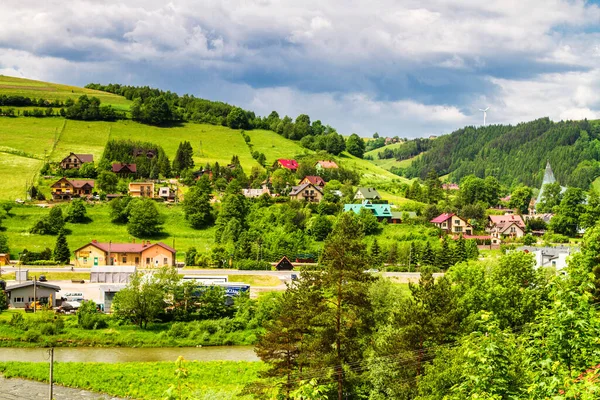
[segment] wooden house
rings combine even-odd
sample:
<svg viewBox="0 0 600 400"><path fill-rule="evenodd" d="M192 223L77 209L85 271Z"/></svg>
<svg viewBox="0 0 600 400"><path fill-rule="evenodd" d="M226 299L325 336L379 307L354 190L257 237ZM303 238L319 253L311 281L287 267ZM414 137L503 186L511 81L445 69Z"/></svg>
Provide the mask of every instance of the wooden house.
<svg viewBox="0 0 600 400"><path fill-rule="evenodd" d="M309 183L314 185L315 186L324 187L326 183L322 177L318 176L305 176L299 183L299 185L301 185Z"/></svg>
<svg viewBox="0 0 600 400"><path fill-rule="evenodd" d="M306 183L301 185L292 187L292 189L289 195L291 200L305 201L310 202L314 202L318 203L322 200L323 196L323 191L321 187L314 185L310 183Z"/></svg>
<svg viewBox="0 0 600 400"><path fill-rule="evenodd" d="M94 240L93 241L75 250L75 265L87 267L102 265L149 267L174 266L176 251L162 242L154 243L147 241L143 241L140 243L101 243Z"/></svg>
<svg viewBox="0 0 600 400"><path fill-rule="evenodd" d="M155 197L154 192L154 183L150 182L130 182L129 185L129 195L132 197L144 197L153 198Z"/></svg>
<svg viewBox="0 0 600 400"><path fill-rule="evenodd" d="M76 154L72 152L60 162L60 167L63 169L79 169L83 163L89 162L93 162L93 154Z"/></svg>
<svg viewBox="0 0 600 400"><path fill-rule="evenodd" d="M473 229L471 225L464 219L455 214L451 213L444 213L430 221L430 222L443 231L449 234L455 234L472 235Z"/></svg>
<svg viewBox="0 0 600 400"><path fill-rule="evenodd" d="M114 163L116 164L112 164L112 172L122 177L126 177L134 175L137 173L137 169L136 164L132 164Z"/></svg>
<svg viewBox="0 0 600 400"><path fill-rule="evenodd" d="M94 180L68 180L67 178L63 177L51 186L51 192L53 200L69 200L74 197L83 197L88 198L92 196L94 187Z"/></svg>
<svg viewBox="0 0 600 400"><path fill-rule="evenodd" d="M275 267L277 271L288 271L293 270L294 266L289 259L285 256L284 255L277 263Z"/></svg>

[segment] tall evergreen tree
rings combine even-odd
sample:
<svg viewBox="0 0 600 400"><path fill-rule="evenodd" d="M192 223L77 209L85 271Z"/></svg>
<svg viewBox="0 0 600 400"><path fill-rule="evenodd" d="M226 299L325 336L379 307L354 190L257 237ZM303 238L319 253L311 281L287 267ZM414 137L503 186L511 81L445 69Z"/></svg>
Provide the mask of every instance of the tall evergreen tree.
<svg viewBox="0 0 600 400"><path fill-rule="evenodd" d="M194 167L193 154L193 149L189 141L184 141L180 143L173 161L173 165L172 169L175 174L179 175L183 171Z"/></svg>
<svg viewBox="0 0 600 400"><path fill-rule="evenodd" d="M62 264L68 264L70 261L70 257L71 255L66 238L65 233L63 229L61 229L58 235L53 253L53 260Z"/></svg>
<svg viewBox="0 0 600 400"><path fill-rule="evenodd" d="M211 196L211 189L209 180L207 175L203 175L199 181L186 193L183 203L185 217L192 227L196 229L202 229L211 225L214 220L212 212L212 207L210 202Z"/></svg>
<svg viewBox="0 0 600 400"><path fill-rule="evenodd" d="M427 241L425 246L421 260L421 264L424 265L429 266L433 266L435 263L435 254L431 246L431 242Z"/></svg>
<svg viewBox="0 0 600 400"><path fill-rule="evenodd" d="M455 261L458 262L462 262L467 261L468 257L467 253L466 242L462 234L460 234L458 240L456 241L455 248Z"/></svg>

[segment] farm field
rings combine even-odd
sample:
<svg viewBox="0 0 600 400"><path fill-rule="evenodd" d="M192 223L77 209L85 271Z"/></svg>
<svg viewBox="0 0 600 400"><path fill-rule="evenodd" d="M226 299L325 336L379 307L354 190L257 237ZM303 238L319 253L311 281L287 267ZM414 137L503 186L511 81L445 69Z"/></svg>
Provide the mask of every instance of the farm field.
<svg viewBox="0 0 600 400"><path fill-rule="evenodd" d="M176 366L174 362L155 362L149 363L132 362L118 364L96 363L56 363L54 369L54 378L56 383L65 386L91 390L116 396L137 399L156 400L165 398L165 393L172 384L176 386L175 370ZM258 372L264 368L264 364L257 362L245 362L223 361L201 362L192 361L184 363L190 375L183 382L183 398L187 398L191 395L200 400L211 399L215 400L236 398L245 384L252 382L258 378ZM0 364L0 371L6 377L18 377L41 381L47 380L48 363L7 362ZM250 398L245 396L239 398Z"/></svg>
<svg viewBox="0 0 600 400"><path fill-rule="evenodd" d="M48 100L59 100L64 101L70 98L74 100L82 95L94 96L99 98L102 104L113 106L116 109L123 111L128 111L131 101L121 96L105 92L73 86L44 82L33 80L0 75L0 93L7 95L21 96L33 98L42 98Z"/></svg>

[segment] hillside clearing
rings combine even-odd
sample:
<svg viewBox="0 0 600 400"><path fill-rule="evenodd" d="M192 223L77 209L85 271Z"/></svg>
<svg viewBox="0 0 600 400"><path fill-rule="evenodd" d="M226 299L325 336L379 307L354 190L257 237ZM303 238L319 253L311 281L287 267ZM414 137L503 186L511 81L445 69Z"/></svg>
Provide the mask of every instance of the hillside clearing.
<svg viewBox="0 0 600 400"><path fill-rule="evenodd" d="M25 199L26 195L25 190L27 182L31 183L32 180L42 166L42 161L35 159L0 152L0 198L11 199L16 199L18 198Z"/></svg>

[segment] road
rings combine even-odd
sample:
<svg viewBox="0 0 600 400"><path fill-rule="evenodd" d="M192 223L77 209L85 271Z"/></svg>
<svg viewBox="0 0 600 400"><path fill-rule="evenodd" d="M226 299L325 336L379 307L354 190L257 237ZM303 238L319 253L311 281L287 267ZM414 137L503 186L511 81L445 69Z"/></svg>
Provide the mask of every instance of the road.
<svg viewBox="0 0 600 400"><path fill-rule="evenodd" d="M44 383L21 379L14 378L8 379L0 376L0 399L7 400L37 400L47 398L49 389L48 383ZM69 388L56 385L54 387L54 398L64 400L118 400L117 398L109 395L90 392L85 390Z"/></svg>

